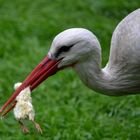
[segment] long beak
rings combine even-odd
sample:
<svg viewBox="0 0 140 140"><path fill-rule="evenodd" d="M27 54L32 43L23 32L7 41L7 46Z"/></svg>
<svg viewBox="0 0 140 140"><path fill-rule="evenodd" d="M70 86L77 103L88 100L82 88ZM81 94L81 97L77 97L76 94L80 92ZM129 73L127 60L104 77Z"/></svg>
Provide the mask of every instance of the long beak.
<svg viewBox="0 0 140 140"><path fill-rule="evenodd" d="M27 77L23 82L21 86L17 89L7 101L1 108L0 110L1 116L5 116L9 111L13 109L16 104L15 98L16 100L16 98L23 89L29 86L30 86L31 91L33 90L41 83L50 76L54 74L59 70L58 65L61 60L52 60L48 58L50 57L46 56L35 68Z"/></svg>

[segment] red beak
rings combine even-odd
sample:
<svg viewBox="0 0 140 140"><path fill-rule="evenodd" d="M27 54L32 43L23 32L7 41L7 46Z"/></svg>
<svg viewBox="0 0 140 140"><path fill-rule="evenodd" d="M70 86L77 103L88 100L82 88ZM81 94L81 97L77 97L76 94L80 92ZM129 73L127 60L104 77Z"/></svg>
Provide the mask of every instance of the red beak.
<svg viewBox="0 0 140 140"><path fill-rule="evenodd" d="M15 98L16 100L16 98L23 89L29 86L30 86L31 91L33 90L41 83L50 76L54 74L59 70L58 65L60 61L61 60L51 60L47 55L37 66L27 77L23 82L21 86L17 89L7 101L1 108L0 111L1 115L4 116L11 110L13 109L16 104Z"/></svg>

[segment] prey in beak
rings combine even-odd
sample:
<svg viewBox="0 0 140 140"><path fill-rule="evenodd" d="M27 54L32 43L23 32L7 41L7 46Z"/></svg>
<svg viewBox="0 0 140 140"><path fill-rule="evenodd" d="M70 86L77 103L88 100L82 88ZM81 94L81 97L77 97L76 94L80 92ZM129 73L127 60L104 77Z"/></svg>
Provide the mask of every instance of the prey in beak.
<svg viewBox="0 0 140 140"><path fill-rule="evenodd" d="M29 131L25 124L24 125L24 120L27 119L33 123L35 127L36 130L40 133L42 133L42 130L39 124L39 122L38 124L35 120L35 112L34 108L32 104L32 100L31 95L30 87L28 87L26 88L20 92L20 94L16 97L16 101L17 101L15 106L13 110L15 118L19 123L21 128L23 132L23 133L27 134L25 133L29 133ZM23 83L17 83L14 85L14 89L16 89Z"/></svg>
<svg viewBox="0 0 140 140"><path fill-rule="evenodd" d="M21 86L18 88L17 89L12 95L5 103L1 108L0 111L2 117L3 117L10 111L14 108L16 104L16 100L15 100L16 98L22 90L23 90L27 87L30 87L31 92L32 91L41 83L50 76L54 74L61 69L58 68L58 64L59 64L61 60L53 60L47 55L33 70L27 77L23 82Z"/></svg>

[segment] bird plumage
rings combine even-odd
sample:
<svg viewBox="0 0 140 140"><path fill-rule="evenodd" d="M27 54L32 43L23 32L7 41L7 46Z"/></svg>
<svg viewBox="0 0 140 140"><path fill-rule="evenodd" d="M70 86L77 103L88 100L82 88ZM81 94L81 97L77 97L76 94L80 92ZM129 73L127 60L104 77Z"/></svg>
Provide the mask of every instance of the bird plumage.
<svg viewBox="0 0 140 140"><path fill-rule="evenodd" d="M60 60L58 59L62 59L59 65L60 69L62 67L72 66L79 76L82 81L90 88L103 94L116 96L123 95L138 93L140 92L140 53L140 9L137 9L126 17L119 23L114 32L112 37L110 55L109 60L105 68L101 69L101 49L100 44L97 38L93 33L88 30L80 28L74 28L66 30L57 35L54 39L51 47L49 53L50 58ZM63 46L73 46L66 52L62 52L59 56L55 56L59 50Z"/></svg>

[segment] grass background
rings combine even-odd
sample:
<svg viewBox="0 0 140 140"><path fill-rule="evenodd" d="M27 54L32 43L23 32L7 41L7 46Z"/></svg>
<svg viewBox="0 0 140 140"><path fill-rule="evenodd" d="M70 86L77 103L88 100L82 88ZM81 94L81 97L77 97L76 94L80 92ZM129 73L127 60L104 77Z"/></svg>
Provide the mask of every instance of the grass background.
<svg viewBox="0 0 140 140"><path fill-rule="evenodd" d="M121 19L125 17L130 12L140 7L140 0L131 1L133 0L88 0L84 1L80 0L72 0L68 1L58 0L33 0L35 1L27 0L0 0L0 105L2 105L11 94L13 91L13 85L15 82L22 81L27 75L39 62L46 54L55 35L68 28L77 27L87 28L95 33L101 42L103 53L103 67L108 60L109 49L111 36L113 31ZM29 135L23 135L19 128L18 123L15 121L12 113L9 114L6 119L0 121L0 140L81 140L140 140L140 95L120 97L108 97L94 92L85 87L71 69L68 69L57 74L49 79L41 85L40 85L38 89L33 92L33 103L36 110L36 120L41 124L43 131L42 135L38 134L34 129L31 123L27 123L31 132Z"/></svg>

